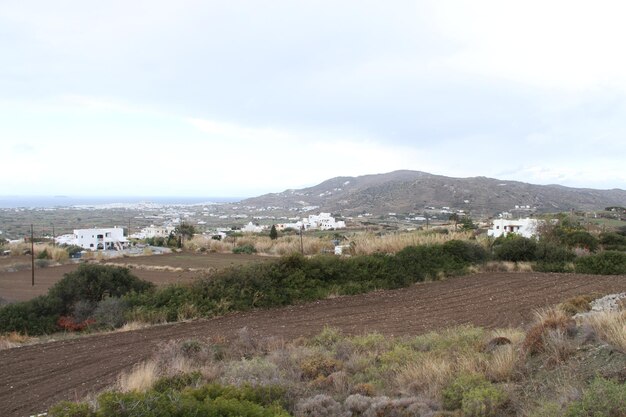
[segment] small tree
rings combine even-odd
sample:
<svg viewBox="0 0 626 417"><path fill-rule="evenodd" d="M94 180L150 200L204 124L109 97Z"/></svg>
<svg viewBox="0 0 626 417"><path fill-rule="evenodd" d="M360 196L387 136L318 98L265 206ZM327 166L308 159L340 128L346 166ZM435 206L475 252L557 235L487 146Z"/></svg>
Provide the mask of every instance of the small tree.
<svg viewBox="0 0 626 417"><path fill-rule="evenodd" d="M275 225L272 225L269 236L270 236L270 239L273 240L277 239L278 235L278 233L276 229Z"/></svg>

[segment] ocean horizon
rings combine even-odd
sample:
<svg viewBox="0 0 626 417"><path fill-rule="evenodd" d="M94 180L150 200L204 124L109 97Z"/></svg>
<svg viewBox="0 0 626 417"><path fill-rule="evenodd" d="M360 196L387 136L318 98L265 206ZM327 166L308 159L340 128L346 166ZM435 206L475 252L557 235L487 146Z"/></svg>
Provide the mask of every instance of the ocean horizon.
<svg viewBox="0 0 626 417"><path fill-rule="evenodd" d="M6 209L17 208L47 208L81 206L95 206L119 204L136 204L149 203L165 205L188 205L218 203L231 203L240 201L247 197L190 197L168 196L63 196L0 196L0 208Z"/></svg>

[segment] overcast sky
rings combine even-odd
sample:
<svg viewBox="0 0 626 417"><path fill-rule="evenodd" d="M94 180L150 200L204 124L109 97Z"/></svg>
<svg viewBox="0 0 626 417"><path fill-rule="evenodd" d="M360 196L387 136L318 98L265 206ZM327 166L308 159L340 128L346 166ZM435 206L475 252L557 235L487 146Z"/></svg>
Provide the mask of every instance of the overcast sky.
<svg viewBox="0 0 626 417"><path fill-rule="evenodd" d="M292 1L128 1L0 1L0 195L250 196L313 185L335 176L352 176L410 169L457 177L484 176L544 184L553 183L579 187L626 189L626 56L624 52L626 3L619 1Z"/></svg>

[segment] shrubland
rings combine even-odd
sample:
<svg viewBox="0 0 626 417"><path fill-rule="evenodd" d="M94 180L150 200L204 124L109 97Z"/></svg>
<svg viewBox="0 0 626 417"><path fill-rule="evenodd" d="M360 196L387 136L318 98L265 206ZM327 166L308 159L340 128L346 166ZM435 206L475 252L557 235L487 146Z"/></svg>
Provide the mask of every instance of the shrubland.
<svg viewBox="0 0 626 417"><path fill-rule="evenodd" d="M49 415L56 417L70 417L206 415L227 416L369 416L546 417L626 416L626 351L610 328L618 329L625 324L626 311L609 312L597 322L593 315L575 320L559 307L538 312L536 319L527 329L487 329L469 326L454 327L414 336L396 337L374 333L348 336L328 327L312 338L287 341L255 335L243 327L231 341L211 336L163 342L152 357L120 375L116 384L89 403L62 402L51 409Z"/></svg>

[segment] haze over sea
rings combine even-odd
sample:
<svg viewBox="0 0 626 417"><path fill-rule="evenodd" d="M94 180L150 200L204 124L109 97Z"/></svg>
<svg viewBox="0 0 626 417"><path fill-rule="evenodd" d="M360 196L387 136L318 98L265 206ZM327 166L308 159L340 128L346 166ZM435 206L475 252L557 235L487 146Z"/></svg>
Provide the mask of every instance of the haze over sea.
<svg viewBox="0 0 626 417"><path fill-rule="evenodd" d="M130 196L0 196L0 208L47 208L77 206L104 206L118 204L137 204L148 203L166 205L186 205L236 202L243 198L223 197L183 197L153 196L149 197L143 196L134 197Z"/></svg>

